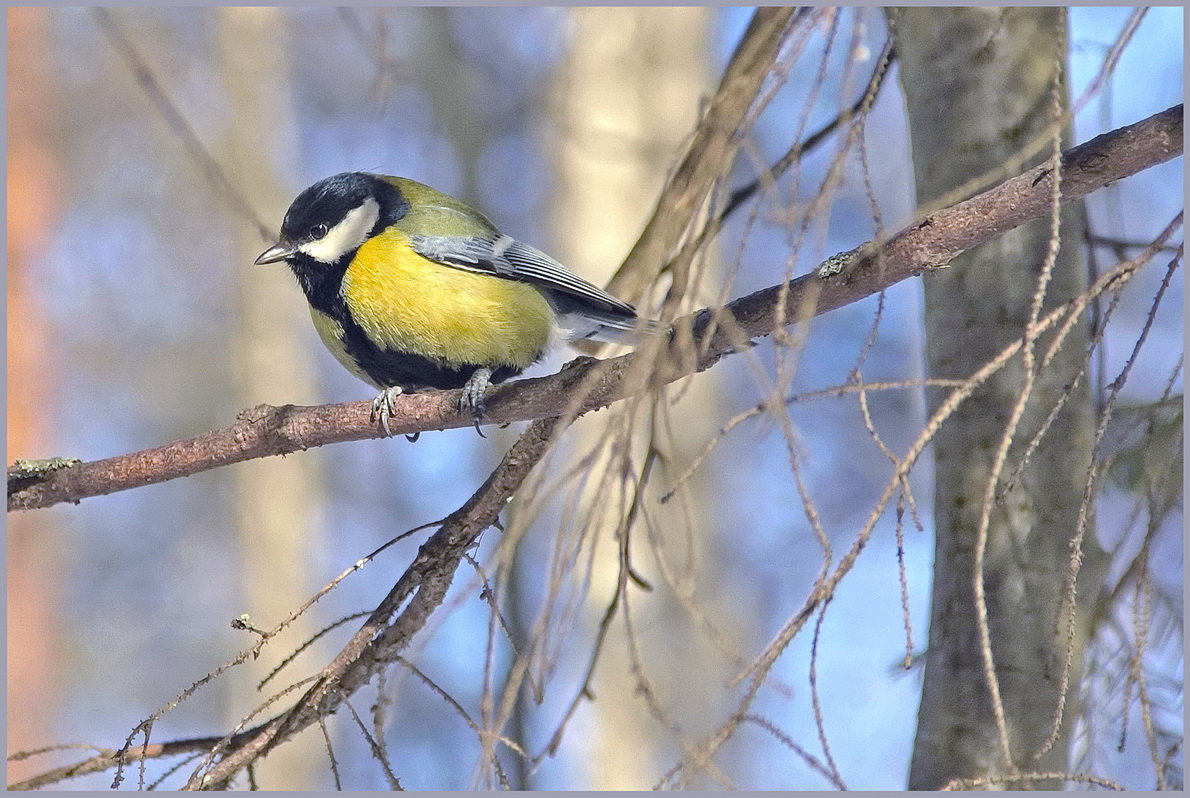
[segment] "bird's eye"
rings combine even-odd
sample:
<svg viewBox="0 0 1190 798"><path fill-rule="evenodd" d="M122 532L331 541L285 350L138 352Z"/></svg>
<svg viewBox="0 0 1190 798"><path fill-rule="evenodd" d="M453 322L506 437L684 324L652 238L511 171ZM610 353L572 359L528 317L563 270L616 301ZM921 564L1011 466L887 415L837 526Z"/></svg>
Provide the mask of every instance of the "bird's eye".
<svg viewBox="0 0 1190 798"><path fill-rule="evenodd" d="M328 232L328 227L324 224L318 224L311 228L309 235L312 240L320 240L326 236Z"/></svg>

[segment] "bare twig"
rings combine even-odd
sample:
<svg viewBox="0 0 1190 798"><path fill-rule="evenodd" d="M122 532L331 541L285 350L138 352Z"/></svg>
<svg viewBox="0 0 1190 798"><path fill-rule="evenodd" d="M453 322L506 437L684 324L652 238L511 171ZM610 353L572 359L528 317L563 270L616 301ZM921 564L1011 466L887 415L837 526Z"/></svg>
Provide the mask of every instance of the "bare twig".
<svg viewBox="0 0 1190 798"><path fill-rule="evenodd" d="M160 80L139 51L118 25L111 11L104 8L94 8L93 12L99 25L130 68L145 94L157 110L211 185L232 203L240 215L249 220L264 239L269 239L274 233L228 176L225 169L202 142L194 128L186 117L168 95Z"/></svg>

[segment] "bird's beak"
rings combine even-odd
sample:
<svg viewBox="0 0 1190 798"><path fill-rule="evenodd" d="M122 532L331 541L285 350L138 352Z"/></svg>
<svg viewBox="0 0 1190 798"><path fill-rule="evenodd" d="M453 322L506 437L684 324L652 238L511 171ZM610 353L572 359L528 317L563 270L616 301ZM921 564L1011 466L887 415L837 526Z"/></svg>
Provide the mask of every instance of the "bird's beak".
<svg viewBox="0 0 1190 798"><path fill-rule="evenodd" d="M268 249L255 259L255 264L261 265L274 263L285 260L295 255L297 251L296 247L281 241Z"/></svg>

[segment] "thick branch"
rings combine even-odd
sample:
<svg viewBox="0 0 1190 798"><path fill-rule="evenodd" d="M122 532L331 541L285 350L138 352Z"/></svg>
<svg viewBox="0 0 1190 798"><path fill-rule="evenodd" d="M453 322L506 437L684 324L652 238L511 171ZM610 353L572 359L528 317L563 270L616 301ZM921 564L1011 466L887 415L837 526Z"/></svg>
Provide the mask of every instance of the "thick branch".
<svg viewBox="0 0 1190 798"><path fill-rule="evenodd" d="M674 334L655 363L661 367L646 379L626 379L641 352L603 361L580 358L550 377L521 380L493 389L487 402L487 422L497 424L564 415L580 387L586 394L579 405L580 413L599 408L630 395L708 368L742 338L768 335L778 326L841 307L950 260L958 254L1048 212L1050 177L1041 165L968 200L936 212L893 235L881 247L865 246L843 276L824 280L813 274L739 298L724 307L743 334L711 324L720 314L706 310L674 322L676 330L691 329L699 342L698 357L691 358L690 338ZM139 452L35 474L9 468L8 510L38 508L169 480L256 457L283 454L330 443L380 437L379 426L369 419L370 401L308 407L263 405L244 412L233 426ZM1062 202L1074 202L1097 189L1182 154L1183 108L1179 105L1132 125L1106 133L1063 153ZM455 391L402 396L391 424L397 434L469 426L471 420L457 412Z"/></svg>

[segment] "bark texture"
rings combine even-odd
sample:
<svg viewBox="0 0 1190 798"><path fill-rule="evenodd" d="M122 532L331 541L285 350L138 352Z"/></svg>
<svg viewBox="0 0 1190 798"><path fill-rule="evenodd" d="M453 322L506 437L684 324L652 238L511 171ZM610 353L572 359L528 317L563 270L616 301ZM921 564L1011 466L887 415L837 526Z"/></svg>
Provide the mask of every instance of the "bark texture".
<svg viewBox="0 0 1190 798"><path fill-rule="evenodd" d="M936 484L935 501L936 551L928 654L909 789L938 789L954 778L977 778L1020 771L1066 771L1084 635L1079 634L1061 738L1045 755L1035 756L1047 738L1058 701L1066 635L1058 613L1091 450L1095 418L1087 380L1074 381L1088 347L1088 325L1082 323L1038 377L1010 447L990 515L983 572L991 649L1003 704L1011 761L1006 763L982 654L974 583L980 519L996 453L1027 379L1022 357L994 377L943 426L935 442ZM1065 63L1065 22L1062 9L921 9L892 12L897 27L901 80L907 103L919 206L930 203L966 181L1002 165L1053 122L1052 83L1057 65ZM931 378L966 378L1024 332L1051 236L1050 222L1044 218L1005 234L956 259L952 268L924 280L928 370ZM1062 216L1060 249L1044 304L1047 309L1084 291L1087 280L1079 249L1082 238L1075 214L1068 208ZM1064 394L1067 402L1023 469L1016 472L1027 445ZM1036 347L1039 362L1050 340L1043 338ZM939 392L929 398L931 412L943 397ZM1048 146L1029 163L1039 163L1051 151Z"/></svg>

